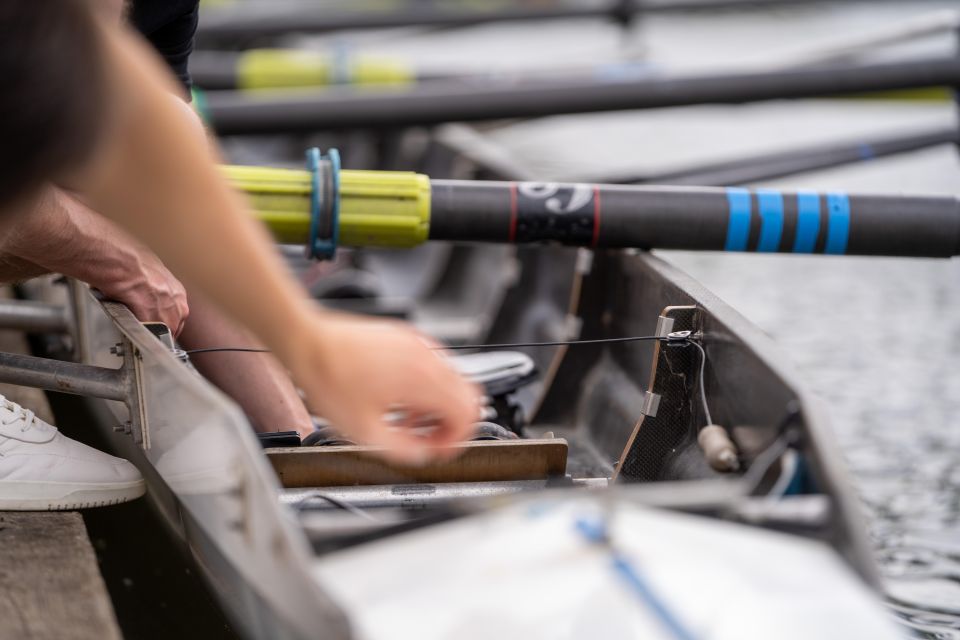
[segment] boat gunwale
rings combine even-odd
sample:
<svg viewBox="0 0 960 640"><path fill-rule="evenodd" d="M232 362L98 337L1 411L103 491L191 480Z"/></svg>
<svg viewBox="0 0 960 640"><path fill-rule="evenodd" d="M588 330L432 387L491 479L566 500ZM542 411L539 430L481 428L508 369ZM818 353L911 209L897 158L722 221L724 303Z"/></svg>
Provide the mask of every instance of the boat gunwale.
<svg viewBox="0 0 960 640"><path fill-rule="evenodd" d="M866 532L866 524L859 499L852 488L853 482L840 451L840 446L833 431L824 402L809 390L803 377L794 367L790 359L769 335L697 280L660 255L645 252L638 254L646 267L677 285L711 316L713 320L743 341L761 362L795 393L809 436L809 444L815 451L820 480L826 483L826 491L833 499L836 513L846 520L845 541L841 541L844 553L863 578L877 589L880 585L879 573ZM627 250L626 255L635 253Z"/></svg>

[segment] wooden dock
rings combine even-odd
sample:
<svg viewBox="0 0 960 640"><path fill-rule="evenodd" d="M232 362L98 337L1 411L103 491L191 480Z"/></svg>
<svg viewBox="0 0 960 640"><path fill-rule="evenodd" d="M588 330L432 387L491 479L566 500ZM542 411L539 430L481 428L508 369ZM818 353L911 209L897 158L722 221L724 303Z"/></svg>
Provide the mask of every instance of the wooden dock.
<svg viewBox="0 0 960 640"><path fill-rule="evenodd" d="M0 638L28 638L38 640L120 640L121 636L110 599L82 518L78 512L0 512Z"/></svg>

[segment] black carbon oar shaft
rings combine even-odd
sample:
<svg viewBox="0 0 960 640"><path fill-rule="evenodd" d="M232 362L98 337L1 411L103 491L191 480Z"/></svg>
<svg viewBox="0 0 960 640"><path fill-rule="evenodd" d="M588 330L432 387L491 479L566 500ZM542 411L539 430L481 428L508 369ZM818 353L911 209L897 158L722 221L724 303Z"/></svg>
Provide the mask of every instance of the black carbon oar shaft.
<svg viewBox="0 0 960 640"><path fill-rule="evenodd" d="M263 2L204 11L199 23L198 38L201 45L228 43L258 38L282 36L291 33L322 33L349 30L407 27L463 27L498 22L520 22L593 18L605 18L627 23L636 14L674 14L695 11L744 9L810 4L813 0L605 0L601 2L565 2L499 6L495 4L485 9L478 3L460 5L449 1L426 2L422 0L401 6L398 10L347 9L325 6L321 3L289 3Z"/></svg>
<svg viewBox="0 0 960 640"><path fill-rule="evenodd" d="M838 192L784 192L760 189L622 186L610 185L484 182L432 180L430 240L524 243L555 242L568 245L607 248L669 249L927 257L950 257L960 254L960 203L956 197L906 197L851 195Z"/></svg>
<svg viewBox="0 0 960 640"><path fill-rule="evenodd" d="M622 183L639 183L669 185L694 185L717 186L748 184L841 166L870 161L947 144L960 144L960 131L955 127L939 127L932 129L894 136L866 138L860 140L807 147L780 152L761 154L686 168L657 174L604 178L603 182Z"/></svg>
<svg viewBox="0 0 960 640"><path fill-rule="evenodd" d="M254 38L282 36L291 33L323 33L347 30L397 28L418 26L429 27L462 27L493 22L522 22L536 20L612 17L615 3L608 3L602 7L572 6L552 8L517 7L492 11L469 9L424 7L412 6L402 11L355 11L330 9L319 4L273 8L269 3L247 7L243 6L205 11L200 21L197 34L201 45L214 44Z"/></svg>
<svg viewBox="0 0 960 640"><path fill-rule="evenodd" d="M211 126L221 135L288 133L341 128L391 128L456 121L471 121L619 110L659 108L701 104L730 104L779 99L801 98L938 86L960 86L960 58L950 56L872 64L849 64L787 71L601 81L578 79L560 79L515 86L507 84L479 85L440 82L408 89L362 90L337 89L278 96L252 98L241 92L213 92L206 95L204 113Z"/></svg>

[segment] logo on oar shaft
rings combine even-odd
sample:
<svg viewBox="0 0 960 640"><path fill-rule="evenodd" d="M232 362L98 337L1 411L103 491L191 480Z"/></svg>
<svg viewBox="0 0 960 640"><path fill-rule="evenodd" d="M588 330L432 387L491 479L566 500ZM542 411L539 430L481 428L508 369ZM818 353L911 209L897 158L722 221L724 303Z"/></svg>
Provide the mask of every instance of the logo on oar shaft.
<svg viewBox="0 0 960 640"><path fill-rule="evenodd" d="M599 192L594 186L585 184L564 185L553 183L520 183L515 186L516 194L514 199L515 242L537 242L550 241L573 245L589 245L594 243L599 211Z"/></svg>

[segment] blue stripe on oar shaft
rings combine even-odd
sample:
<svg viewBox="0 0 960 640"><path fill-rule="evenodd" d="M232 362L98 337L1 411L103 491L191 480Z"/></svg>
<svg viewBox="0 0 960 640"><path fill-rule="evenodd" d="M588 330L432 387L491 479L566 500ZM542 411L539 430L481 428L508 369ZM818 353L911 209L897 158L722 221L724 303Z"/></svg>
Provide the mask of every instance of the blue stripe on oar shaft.
<svg viewBox="0 0 960 640"><path fill-rule="evenodd" d="M739 188L729 188L726 190L729 210L726 240L724 250L729 251L746 251L749 236L752 210L750 190Z"/></svg>
<svg viewBox="0 0 960 640"><path fill-rule="evenodd" d="M761 222L760 234L756 248L757 252L778 252L783 231L784 221L784 206L782 194L778 191L768 190L757 190L758 206Z"/></svg>
<svg viewBox="0 0 960 640"><path fill-rule="evenodd" d="M793 253L812 253L815 249L820 230L821 202L820 196L817 192L802 191L797 193L797 219L795 241L792 249Z"/></svg>
<svg viewBox="0 0 960 640"><path fill-rule="evenodd" d="M849 235L851 209L848 196L843 193L828 193L827 198L828 224L826 241L824 253L841 255L846 253Z"/></svg>

